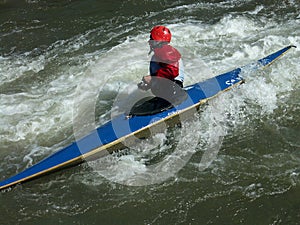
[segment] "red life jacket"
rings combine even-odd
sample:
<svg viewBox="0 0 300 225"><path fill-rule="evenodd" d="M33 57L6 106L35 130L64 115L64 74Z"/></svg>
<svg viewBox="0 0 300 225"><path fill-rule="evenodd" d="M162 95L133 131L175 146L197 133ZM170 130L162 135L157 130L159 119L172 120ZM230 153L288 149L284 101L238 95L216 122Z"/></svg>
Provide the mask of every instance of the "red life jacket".
<svg viewBox="0 0 300 225"><path fill-rule="evenodd" d="M164 45L160 48L155 48L154 51L154 56L156 61L159 65L159 67L153 75L156 76L166 78L172 80L179 75L179 61L181 57L181 55L178 50L173 47L169 45Z"/></svg>

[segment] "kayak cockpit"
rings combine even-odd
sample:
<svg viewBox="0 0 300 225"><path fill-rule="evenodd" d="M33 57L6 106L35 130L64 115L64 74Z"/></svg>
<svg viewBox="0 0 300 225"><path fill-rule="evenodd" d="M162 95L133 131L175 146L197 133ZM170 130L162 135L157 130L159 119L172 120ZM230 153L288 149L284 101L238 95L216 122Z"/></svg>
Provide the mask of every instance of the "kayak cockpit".
<svg viewBox="0 0 300 225"><path fill-rule="evenodd" d="M178 105L187 99L188 94L184 91L173 100L168 100L160 97L154 96L148 96L144 98L143 98L135 103L127 114L130 116L141 116L154 115L172 108Z"/></svg>

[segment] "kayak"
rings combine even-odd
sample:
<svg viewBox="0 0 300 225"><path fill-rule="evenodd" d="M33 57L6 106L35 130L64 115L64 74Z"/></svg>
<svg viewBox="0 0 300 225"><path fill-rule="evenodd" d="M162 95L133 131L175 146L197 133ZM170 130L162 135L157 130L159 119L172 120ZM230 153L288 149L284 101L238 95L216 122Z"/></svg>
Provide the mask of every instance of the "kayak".
<svg viewBox="0 0 300 225"><path fill-rule="evenodd" d="M151 135L154 127L159 127L163 122L169 126L180 122L185 118L190 117L199 107L210 99L244 82L243 74L261 69L272 64L275 61L282 56L289 50L296 46L288 46L257 61L242 67L237 68L229 72L224 73L207 80L184 87L186 95L180 102L175 105L151 109L157 100L148 99L143 102L138 102L135 107L137 109L122 113L103 125L99 127L81 139L61 149L55 153L47 157L43 160L19 173L5 180L0 182L0 190L7 189L16 185L68 167L74 166L86 161L95 159L130 146L134 145L135 141L140 138L144 138Z"/></svg>

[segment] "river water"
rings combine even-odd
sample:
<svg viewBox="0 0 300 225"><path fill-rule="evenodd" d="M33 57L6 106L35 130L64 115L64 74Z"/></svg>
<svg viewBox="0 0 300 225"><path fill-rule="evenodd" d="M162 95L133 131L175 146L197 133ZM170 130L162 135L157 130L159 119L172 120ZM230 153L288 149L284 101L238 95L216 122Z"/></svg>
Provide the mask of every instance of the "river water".
<svg viewBox="0 0 300 225"><path fill-rule="evenodd" d="M245 84L221 95L201 107L194 120L183 123L181 128L173 128L157 134L120 154L116 154L32 181L0 194L0 225L17 224L192 224L300 224L300 79L299 49L300 45L300 2L295 0L270 0L266 1L248 0L213 1L163 0L84 1L66 0L53 1L39 0L0 0L0 176L2 180L19 172L68 144L94 126L100 125L111 118L116 99L126 97L126 90L134 91L135 85L148 72L149 50L147 42L150 28L158 24L167 25L173 33L172 44L182 52L186 73L185 85L197 82L252 62L291 44L298 46L268 68L256 73L244 73ZM89 118L91 107L93 116Z"/></svg>

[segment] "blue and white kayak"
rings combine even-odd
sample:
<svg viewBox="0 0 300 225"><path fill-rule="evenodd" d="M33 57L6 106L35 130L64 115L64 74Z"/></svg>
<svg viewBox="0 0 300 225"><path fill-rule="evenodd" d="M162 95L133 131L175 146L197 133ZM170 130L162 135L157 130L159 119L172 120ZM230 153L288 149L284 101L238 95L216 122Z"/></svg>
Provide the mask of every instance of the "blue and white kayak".
<svg viewBox="0 0 300 225"><path fill-rule="evenodd" d="M46 174L68 167L76 165L85 161L94 159L121 149L128 145L123 143L129 143L132 139L134 144L135 139L149 135L149 129L161 123L171 124L176 122L181 115L190 112L194 112L202 104L211 98L240 84L244 81L242 77L244 71L255 71L270 65L276 60L286 53L290 49L296 46L288 46L259 60L254 63L238 68L226 73L222 74L201 82L185 87L187 98L174 107L170 107L155 114L151 113L148 115L130 115L123 113L93 131L81 139L60 150L34 165L15 175L5 180L0 182L0 190L4 190L13 186L39 177Z"/></svg>

